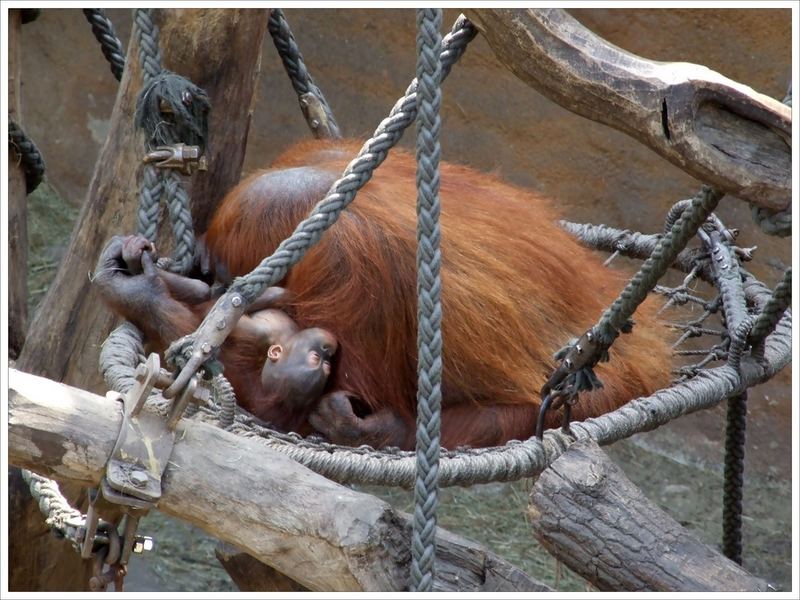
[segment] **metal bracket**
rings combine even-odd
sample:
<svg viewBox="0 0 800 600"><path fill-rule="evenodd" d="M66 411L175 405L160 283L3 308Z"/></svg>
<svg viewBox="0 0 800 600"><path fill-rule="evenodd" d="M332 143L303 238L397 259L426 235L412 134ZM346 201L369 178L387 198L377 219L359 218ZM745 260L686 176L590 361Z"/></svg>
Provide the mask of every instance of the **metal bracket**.
<svg viewBox="0 0 800 600"><path fill-rule="evenodd" d="M168 373L161 369L158 355L152 352L144 364L138 366L135 376L136 382L130 391L123 397L124 415L120 433L112 455L107 464L105 477L101 489L105 498L110 502L140 509L148 508L156 503L161 496L161 479L174 445L175 429L188 403L192 400L207 404L210 391L206 386L198 385L197 377L193 378L177 399L173 401L166 416L144 405L154 386L161 388L167 387L172 381Z"/></svg>
<svg viewBox="0 0 800 600"><path fill-rule="evenodd" d="M144 163L151 163L156 162L155 166L159 168L168 168L175 169L185 175L191 175L193 170L207 171L207 162L205 156L200 156L200 148L197 146L192 146L181 143L171 145L160 146L146 154L143 160Z"/></svg>

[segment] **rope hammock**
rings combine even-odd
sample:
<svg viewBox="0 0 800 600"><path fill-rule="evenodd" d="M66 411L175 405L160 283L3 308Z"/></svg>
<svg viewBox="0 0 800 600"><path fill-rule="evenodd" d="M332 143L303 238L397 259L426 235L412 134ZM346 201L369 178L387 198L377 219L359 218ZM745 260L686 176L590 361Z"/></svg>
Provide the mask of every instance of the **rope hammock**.
<svg viewBox="0 0 800 600"><path fill-rule="evenodd" d="M678 202L667 216L664 235L646 235L605 226L561 222L563 227L591 248L644 261L636 275L585 336L597 343L597 350L578 360L574 342L558 352L562 363L543 391L543 412L553 397L572 397L597 385L593 365L608 358L608 349L620 334L630 331L633 312L651 290L666 297L666 306L696 303L704 308L700 319L670 325L683 332L675 346L700 335L721 336L720 342L702 352L699 362L678 369L675 384L601 416L569 424L569 429L545 430L525 441L512 441L501 447L446 450L439 447L442 379L438 177L441 83L478 31L462 14L445 37L440 34L442 13L440 9L418 9L417 14L417 76L326 195L288 238L249 274L236 279L215 306L250 304L267 287L278 283L349 205L411 123L417 120L418 248L418 344L417 451L345 447L270 429L236 406L231 387L220 373L213 378L214 395L206 405L191 406L183 416L215 424L235 434L254 438L336 482L414 487L415 506L413 518L411 589L430 591L434 575L436 508L439 486L462 486L532 477L543 471L575 441L589 439L605 445L657 427L683 415L729 401L726 438L725 555L741 563L741 478L747 389L772 377L791 360L791 267L773 292L739 266L749 251L735 247L712 212L724 194L706 186L693 199ZM135 119L144 130L147 146L180 142L204 145L208 103L204 92L179 76L162 70L156 28L149 9L136 9L135 22L145 83ZM160 199L167 198L175 240L175 252L169 268L186 273L193 263L194 242L188 198L177 171L145 166L137 227L150 241L155 238ZM272 9L268 26L313 134L318 137L339 137L339 126L319 87L312 81L282 10ZM113 332L103 345L99 365L109 388L124 394L133 387L136 368L145 359L142 334L127 322ZM221 370L202 348L214 329L220 344L236 323L226 323L221 339L213 308L194 334L174 342L165 355L179 373L163 395L168 399L180 391L201 364L213 374ZM31 489L50 521L69 535L81 516L56 499L52 486L38 476L29 474ZM119 80L124 63L111 26L101 10L84 10ZM791 213L770 214L754 211L754 217L769 234L786 235L790 228ZM170 97L175 128L153 127L147 120ZM715 286L718 295L709 302L695 295L690 286L699 279ZM677 288L656 285L670 267L688 275ZM713 313L722 313L724 327L718 330L704 323ZM188 93L200 108L190 115L180 106ZM698 235L707 250L685 249L693 236ZM725 360L721 366L706 368L711 362Z"/></svg>

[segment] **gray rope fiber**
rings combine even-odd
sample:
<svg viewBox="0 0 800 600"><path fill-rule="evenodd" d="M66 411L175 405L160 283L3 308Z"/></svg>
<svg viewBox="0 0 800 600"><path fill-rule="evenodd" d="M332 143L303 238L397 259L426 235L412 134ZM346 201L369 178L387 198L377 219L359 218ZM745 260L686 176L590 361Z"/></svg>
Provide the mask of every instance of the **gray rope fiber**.
<svg viewBox="0 0 800 600"><path fill-rule="evenodd" d="M646 260L618 297L604 313L595 328L604 345L610 345L623 329L627 328L630 317L667 270L678 255L708 216L712 212L724 194L720 191L704 185L701 192L692 200L691 207L684 210L669 232L662 237L650 256Z"/></svg>
<svg viewBox="0 0 800 600"><path fill-rule="evenodd" d="M228 302L226 297L241 295L247 304L253 302L265 288L281 280L292 266L299 262L305 254L336 221L341 212L352 202L356 194L371 178L374 171L385 159L390 149L400 140L405 129L416 117L417 80L415 78L407 89L405 95L396 102L389 115L378 126L373 135L363 146L325 196L314 208L309 216L298 225L293 234L282 242L271 256L267 257L249 274L234 280L225 296L215 306ZM450 68L464 52L468 43L476 36L477 30L467 18L461 15L454 24L451 31L442 41L442 80L448 74ZM191 335L180 339L167 350L167 360L182 368L185 363L187 354L185 350L193 345L195 336ZM204 320L200 327L204 329L209 326Z"/></svg>
<svg viewBox="0 0 800 600"><path fill-rule="evenodd" d="M416 451L417 462L411 544L411 591L431 591L433 587L436 547L435 542L438 501L438 474L441 433L442 332L441 278L439 170L441 117L441 37L442 9L416 9L417 31L417 141L416 148L417 170L417 224L418 368Z"/></svg>
<svg viewBox="0 0 800 600"><path fill-rule="evenodd" d="M776 286L769 300L757 318L749 334L748 341L752 346L756 346L762 343L765 337L771 333L785 312L791 304L792 288L792 268L788 267L784 273L782 280Z"/></svg>
<svg viewBox="0 0 800 600"><path fill-rule="evenodd" d="M728 406L726 416L724 474L723 499L723 539L722 548L724 556L740 565L742 564L742 512L745 446L747 403L747 391L740 394L735 394L728 399Z"/></svg>
<svg viewBox="0 0 800 600"><path fill-rule="evenodd" d="M659 427L682 415L715 406L732 395L771 378L791 361L792 345L792 326L791 311L787 310L773 333L764 340L764 358L756 360L745 354L738 369L728 365L701 371L693 378L659 391L648 397L636 399L614 411L586 421L570 423L571 435L558 429L546 431L543 440L512 441L502 447L450 450L442 450L439 471L439 486L464 486L532 477L540 473L576 439L591 438L604 445ZM262 426L251 416L239 410L228 432L255 439L267 447L282 453L329 479L346 484L370 484L411 488L416 478L416 453L389 449L377 450L367 447L349 448L323 442L313 438L305 439L297 434L276 432ZM133 376L142 351L141 333L129 324L112 332L101 351L101 369L109 383L109 375L117 375L113 388L122 392L133 383ZM742 269L744 290L748 303L760 312L772 296L771 291ZM635 236L637 243L631 247L632 256L649 254L658 242L659 236ZM194 418L217 425L219 417L216 411L201 406ZM603 226L595 226L603 232L599 239L619 238L624 232ZM688 262L676 264L682 270L689 273L693 266Z"/></svg>
<svg viewBox="0 0 800 600"><path fill-rule="evenodd" d="M160 169L148 162L144 167L137 216L137 232L152 242L156 239L160 209L160 202L163 196L167 204L175 243L170 270L181 273L188 273L194 263L195 238L189 198L178 173L171 169ZM140 111L149 93L165 74L161 66L161 57L158 40L159 30L152 19L151 9L136 9L135 14L136 33L139 43L139 57L144 79L143 87L144 97L140 97L137 108L137 122L143 124L146 120ZM176 143L169 128L163 127L158 129L161 141L165 143ZM196 96L202 99L206 94L197 88ZM146 144L149 151L150 136L146 135Z"/></svg>
<svg viewBox="0 0 800 600"><path fill-rule="evenodd" d="M328 128L332 137L341 138L340 130L332 111L321 90L311 78L289 25L282 10L277 7L271 10L268 22L268 30L299 100L302 102L302 96L309 93L313 94L318 100L326 116Z"/></svg>
<svg viewBox="0 0 800 600"><path fill-rule="evenodd" d="M44 160L39 150L33 141L16 122L9 118L8 125L8 131L9 147L17 154L24 173L26 185L26 194L30 194L39 186L43 179L46 168Z"/></svg>
<svg viewBox="0 0 800 600"><path fill-rule="evenodd" d="M67 499L61 494L60 489L56 481L48 479L25 469L21 469L22 478L28 484L31 495L38 505L48 527L73 543L77 545L77 536L79 528L85 524L86 517L78 510L72 507Z"/></svg>
<svg viewBox="0 0 800 600"><path fill-rule="evenodd" d="M82 9L87 20L91 25L93 33L100 44L103 54L109 63L111 71L117 81L121 81L122 76L125 64L125 54L123 50L121 42L117 36L111 20L107 16L103 9Z"/></svg>

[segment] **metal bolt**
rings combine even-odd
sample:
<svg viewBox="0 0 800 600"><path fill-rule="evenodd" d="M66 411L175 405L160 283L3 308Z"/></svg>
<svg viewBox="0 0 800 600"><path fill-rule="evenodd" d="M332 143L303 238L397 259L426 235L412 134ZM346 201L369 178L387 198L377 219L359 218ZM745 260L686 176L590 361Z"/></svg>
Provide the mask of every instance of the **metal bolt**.
<svg viewBox="0 0 800 600"><path fill-rule="evenodd" d="M317 129L320 125L320 124L319 120L315 119L313 119L310 121L310 125L312 129Z"/></svg>
<svg viewBox="0 0 800 600"><path fill-rule="evenodd" d="M216 327L218 330L222 330L225 329L226 325L226 321L223 319L222 319L217 322Z"/></svg>
<svg viewBox="0 0 800 600"><path fill-rule="evenodd" d="M135 373L135 379L141 382L146 378L147 372L147 368L144 363L140 363L137 367Z"/></svg>
<svg viewBox="0 0 800 600"><path fill-rule="evenodd" d="M565 358L565 364L570 370L573 366L573 362L571 359L567 358L566 360Z"/></svg>
<svg viewBox="0 0 800 600"><path fill-rule="evenodd" d="M594 336L592 332L590 331L586 333L586 336L588 341L592 341L594 338Z"/></svg>
<svg viewBox="0 0 800 600"><path fill-rule="evenodd" d="M583 349L581 345L576 343L575 348L578 354L581 354L583 351Z"/></svg>
<svg viewBox="0 0 800 600"><path fill-rule="evenodd" d="M242 297L238 295L234 295L231 299L231 303L234 307L238 307L241 306L242 302Z"/></svg>
<svg viewBox="0 0 800 600"><path fill-rule="evenodd" d="M201 351L205 354L209 354L211 351L211 346L209 343L205 342L206 343L203 343L201 347Z"/></svg>
<svg viewBox="0 0 800 600"><path fill-rule="evenodd" d="M145 486L149 482L149 478L148 474L143 471L138 470L134 470L129 474L129 479L134 486L140 488Z"/></svg>
<svg viewBox="0 0 800 600"><path fill-rule="evenodd" d="M151 551L154 546L154 541L152 537L146 536L141 536L137 535L135 538L134 543L132 548L132 552L136 554L140 554L146 551Z"/></svg>

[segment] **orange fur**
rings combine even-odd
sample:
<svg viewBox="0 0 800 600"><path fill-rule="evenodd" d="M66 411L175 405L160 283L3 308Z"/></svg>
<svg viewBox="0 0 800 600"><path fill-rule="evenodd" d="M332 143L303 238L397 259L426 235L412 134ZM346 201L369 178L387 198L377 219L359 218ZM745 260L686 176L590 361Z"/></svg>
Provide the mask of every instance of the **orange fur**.
<svg viewBox="0 0 800 600"><path fill-rule="evenodd" d="M443 446L488 445L531 436L540 401L539 390L554 367L553 353L595 322L623 286L626 278L602 266L600 259L556 225L558 215L540 196L469 168L445 163L441 164L444 385L443 389ZM332 332L341 344L328 389L351 391L373 411L389 406L410 425L414 422L416 384L416 216L415 163L412 155L395 149L340 218L281 283L295 295L288 309L301 327L322 327ZM206 247L231 276L246 274L273 251L324 195L360 147L360 143L311 141L297 145L277 160L271 169L249 177L227 195L217 212L206 235ZM612 362L596 368L605 388L582 397L572 414L576 420L610 411L634 397L652 392L668 381L670 352L647 304L635 315L638 323L631 335L622 335L612 349Z"/></svg>

